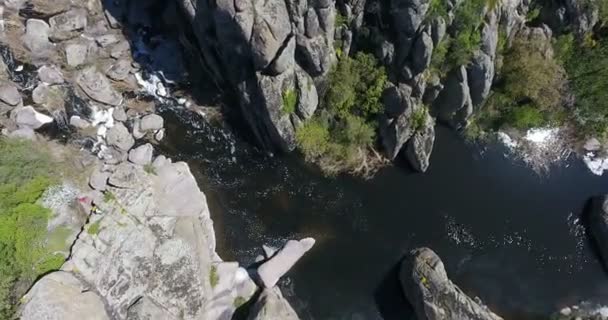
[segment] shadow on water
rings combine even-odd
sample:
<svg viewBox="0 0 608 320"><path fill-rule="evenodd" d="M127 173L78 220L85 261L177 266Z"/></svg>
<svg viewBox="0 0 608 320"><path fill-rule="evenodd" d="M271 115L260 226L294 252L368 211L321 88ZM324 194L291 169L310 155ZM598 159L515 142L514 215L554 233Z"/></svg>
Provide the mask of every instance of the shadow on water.
<svg viewBox="0 0 608 320"><path fill-rule="evenodd" d="M401 263L399 262L392 267L387 273L374 293L374 299L380 313L384 320L400 320L415 319L414 311L404 295L399 279L399 272Z"/></svg>

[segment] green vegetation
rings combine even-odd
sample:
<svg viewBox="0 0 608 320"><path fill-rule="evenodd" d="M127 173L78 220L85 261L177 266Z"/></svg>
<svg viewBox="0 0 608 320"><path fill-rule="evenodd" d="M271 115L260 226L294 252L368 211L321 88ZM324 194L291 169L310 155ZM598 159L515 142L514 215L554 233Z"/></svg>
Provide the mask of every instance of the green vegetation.
<svg viewBox="0 0 608 320"><path fill-rule="evenodd" d="M144 171L149 174L153 175L157 175L156 169L155 168L152 164L148 163L143 166Z"/></svg>
<svg viewBox="0 0 608 320"><path fill-rule="evenodd" d="M581 46L572 50L572 54L565 59L565 68L567 72L571 88L576 98L574 120L583 134L591 134L606 138L608 130L608 58L608 39L601 39L597 41L597 45L593 47Z"/></svg>
<svg viewBox="0 0 608 320"><path fill-rule="evenodd" d="M217 267L212 265L209 274L209 278L210 284L212 288L215 288L219 283L220 278L218 273L217 272Z"/></svg>
<svg viewBox="0 0 608 320"><path fill-rule="evenodd" d="M375 141L376 118L383 110L381 97L387 83L387 76L383 67L378 64L373 56L359 52L353 57L342 57L330 73L328 87L323 102L323 107L320 114L315 116L297 130L296 139L298 146L308 161L316 162L326 174L333 175L343 172L349 172L365 174L368 154Z"/></svg>
<svg viewBox="0 0 608 320"><path fill-rule="evenodd" d="M543 45L537 41L533 40L515 39L511 47L504 52L505 57L501 72L501 79L480 113L476 115L475 121L479 127L472 130L469 135L475 132L480 133L480 128L496 130L505 125L523 130L535 127L539 127L550 124L559 124L563 119L564 109L561 105L561 99L564 80L564 71L556 59L545 56Z"/></svg>
<svg viewBox="0 0 608 320"><path fill-rule="evenodd" d="M468 64L473 56L474 52L480 48L481 40L480 27L483 21L485 8L489 1L487 0L469 0L463 2L456 8L455 15L454 27L456 31L454 36L450 41L450 47L447 62L451 69L458 66Z"/></svg>
<svg viewBox="0 0 608 320"><path fill-rule="evenodd" d="M73 233L69 228L62 226L55 228L48 238L48 244L47 246L49 251L52 252L64 250L66 248L66 244L68 237Z"/></svg>
<svg viewBox="0 0 608 320"><path fill-rule="evenodd" d="M88 227L87 229L87 233L91 235L97 235L101 229L101 220L103 219L99 219Z"/></svg>
<svg viewBox="0 0 608 320"><path fill-rule="evenodd" d="M290 88L285 90L282 94L283 105L282 106L282 110L284 113L291 114L295 112L297 103L298 96L297 92L293 89Z"/></svg>
<svg viewBox="0 0 608 320"><path fill-rule="evenodd" d="M414 112L412 118L413 128L414 132L420 131L426 125L428 109L425 105Z"/></svg>
<svg viewBox="0 0 608 320"><path fill-rule="evenodd" d="M38 276L52 270L58 269L65 260L63 256L53 254L65 232L60 229L56 230L57 234L51 236L49 245L45 244L47 236L47 224L51 211L41 206L38 202L44 191L55 182L53 178L60 166L53 162L53 158L45 149L30 142L11 140L0 138L0 318L5 319L11 318L17 304L18 299Z"/></svg>
<svg viewBox="0 0 608 320"><path fill-rule="evenodd" d="M234 299L233 304L233 306L236 308L238 308L245 304L247 301L244 297L238 296Z"/></svg>
<svg viewBox="0 0 608 320"><path fill-rule="evenodd" d="M348 19L343 15L338 12L336 15L335 20L335 26L336 28L343 27L348 27Z"/></svg>
<svg viewBox="0 0 608 320"><path fill-rule="evenodd" d="M429 8L427 12L427 18L431 18L432 19L438 17L442 17L447 18L448 16L447 0L431 0Z"/></svg>

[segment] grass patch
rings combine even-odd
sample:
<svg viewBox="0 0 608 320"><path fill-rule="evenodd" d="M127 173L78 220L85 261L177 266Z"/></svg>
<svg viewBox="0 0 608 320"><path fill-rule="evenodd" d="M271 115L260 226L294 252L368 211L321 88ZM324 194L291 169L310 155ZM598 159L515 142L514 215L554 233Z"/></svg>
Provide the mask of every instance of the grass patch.
<svg viewBox="0 0 608 320"><path fill-rule="evenodd" d="M56 177L61 175L61 166L53 155L49 153L47 149L33 142L0 138L0 318L8 319L12 318L19 299L38 276L52 270L58 269L65 259L62 255L54 255L53 240L50 246L46 244L48 219L51 215L51 211L41 206L38 202L44 191L56 182ZM51 240L64 237L64 233L60 231Z"/></svg>
<svg viewBox="0 0 608 320"><path fill-rule="evenodd" d="M215 266L211 266L209 273L209 281L212 288L215 288L219 283L220 279L219 275L217 271L217 267Z"/></svg>
<svg viewBox="0 0 608 320"><path fill-rule="evenodd" d="M283 102L282 106L282 110L284 113L291 114L295 112L298 98L298 94L297 93L294 89L290 88L285 90L282 94L282 98Z"/></svg>
<svg viewBox="0 0 608 320"><path fill-rule="evenodd" d="M414 112L412 116L412 121L413 127L412 125L414 132L416 132L421 131L425 126L427 119L427 115L428 111L427 107L423 106Z"/></svg>

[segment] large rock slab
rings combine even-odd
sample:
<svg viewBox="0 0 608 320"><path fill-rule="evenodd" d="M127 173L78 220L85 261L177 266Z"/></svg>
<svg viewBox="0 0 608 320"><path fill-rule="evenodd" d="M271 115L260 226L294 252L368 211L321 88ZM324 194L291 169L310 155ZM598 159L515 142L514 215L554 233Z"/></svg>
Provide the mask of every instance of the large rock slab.
<svg viewBox="0 0 608 320"><path fill-rule="evenodd" d="M403 83L398 86L394 86L387 88L383 94L383 101L385 109L385 113L380 120L380 133L385 151L387 155L390 159L395 159L405 144L412 136L415 133L413 119L414 115L422 106L419 100L412 97L412 89Z"/></svg>
<svg viewBox="0 0 608 320"><path fill-rule="evenodd" d="M591 204L587 213L588 217L587 218L589 231L591 236L595 242L597 248L605 267L608 268L608 196L602 196L591 199Z"/></svg>
<svg viewBox="0 0 608 320"><path fill-rule="evenodd" d="M249 315L248 320L300 320L297 314L290 305L283 297L279 289L277 287L272 289L265 289L260 296L252 308Z"/></svg>
<svg viewBox="0 0 608 320"><path fill-rule="evenodd" d="M20 319L25 320L80 320L84 318L92 320L109 320L110 318L106 312L102 299L94 292L88 290L88 286L83 283L72 274L68 272L59 271L48 274L38 281L22 299L22 306L20 312Z"/></svg>
<svg viewBox="0 0 608 320"><path fill-rule="evenodd" d="M26 32L22 39L26 48L31 52L33 56L41 56L45 54L48 50L52 48L52 44L49 40L50 28L48 24L45 21L37 19L28 19L26 22Z"/></svg>
<svg viewBox="0 0 608 320"><path fill-rule="evenodd" d="M140 165L146 165L151 163L153 154L153 148L151 144L148 143L133 149L129 152L128 157L129 161L135 164Z"/></svg>
<svg viewBox="0 0 608 320"><path fill-rule="evenodd" d="M465 126L467 121L473 112L473 103L471 98L467 72L465 67L461 66L449 74L442 90L433 104L436 113L439 120L453 127L458 128Z"/></svg>
<svg viewBox="0 0 608 320"><path fill-rule="evenodd" d="M502 320L502 318L493 313L489 309L470 298L449 280L443 264L439 257L429 248L419 248L408 253L401 263L400 276L401 285L406 297L414 309L418 320L452 320L456 319L477 320Z"/></svg>
<svg viewBox="0 0 608 320"><path fill-rule="evenodd" d="M7 104L9 106L14 107L22 104L22 98L20 94L16 85L10 82L2 82L0 85L0 102Z"/></svg>
<svg viewBox="0 0 608 320"><path fill-rule="evenodd" d="M95 67L89 67L79 72L76 81L77 83L87 96L94 100L108 105L117 106L122 103L122 97L112 86L110 82L101 72L97 71Z"/></svg>
<svg viewBox="0 0 608 320"><path fill-rule="evenodd" d="M278 251L274 256L260 266L257 271L259 277L262 285L266 288L273 288L282 276L290 270L300 258L314 246L315 240L312 238L306 238L298 241L294 240L288 241L283 248Z"/></svg>
<svg viewBox="0 0 608 320"><path fill-rule="evenodd" d="M81 278L95 289L103 300L112 319L138 319L143 316L155 316L151 319L230 319L236 307L234 302L241 299L248 300L253 293L251 279L236 264L222 263L215 251L215 238L205 196L198 187L186 163L172 163L167 160L156 168L156 174L150 174L141 166L124 162L115 167L109 179L105 199L97 204L102 214L93 216L73 246L71 259L64 266L64 270L77 270Z"/></svg>

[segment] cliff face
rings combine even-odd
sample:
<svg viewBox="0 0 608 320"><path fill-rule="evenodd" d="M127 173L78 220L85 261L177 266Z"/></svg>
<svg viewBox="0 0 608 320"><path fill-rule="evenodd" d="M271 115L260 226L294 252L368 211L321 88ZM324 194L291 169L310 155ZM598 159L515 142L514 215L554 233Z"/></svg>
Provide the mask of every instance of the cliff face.
<svg viewBox="0 0 608 320"><path fill-rule="evenodd" d="M200 1L185 0L179 1L184 13L190 21L205 65L216 82L235 93L242 113L258 143L269 150L292 151L295 146L295 127L312 116L318 105L318 93L312 78L326 75L335 60L334 43L335 10L333 1L292 0L288 1ZM290 95L296 99L295 107L286 105Z"/></svg>

